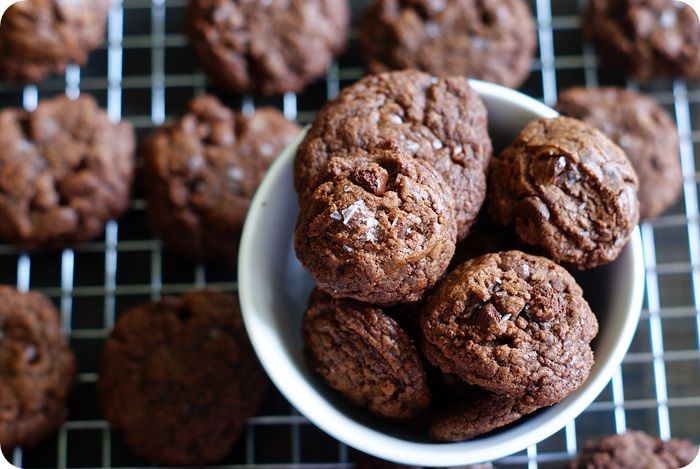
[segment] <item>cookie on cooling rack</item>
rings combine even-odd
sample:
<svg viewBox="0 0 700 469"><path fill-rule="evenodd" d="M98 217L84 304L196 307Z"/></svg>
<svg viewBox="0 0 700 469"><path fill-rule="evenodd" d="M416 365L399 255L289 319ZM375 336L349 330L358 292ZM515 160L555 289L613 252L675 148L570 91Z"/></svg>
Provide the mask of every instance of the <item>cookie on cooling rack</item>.
<svg viewBox="0 0 700 469"><path fill-rule="evenodd" d="M533 56L537 42L535 22L527 4L522 0L442 0L438 1L394 0L376 0L366 8L359 29L359 42L369 70L374 73L400 69L419 69L434 75L462 75L494 82L516 88L528 77Z"/></svg>
<svg viewBox="0 0 700 469"><path fill-rule="evenodd" d="M201 64L219 86L239 92L258 92L266 95L288 92L299 92L308 84L323 75L334 57L345 48L350 17L348 0L278 0L256 1L224 0L193 0L190 5L188 31L192 45Z"/></svg>
<svg viewBox="0 0 700 469"><path fill-rule="evenodd" d="M308 191L328 161L337 152L364 158L377 147L389 143L396 145L401 153L428 162L443 177L454 197L457 211L458 239L464 239L478 214L486 194L486 170L492 154L492 146L487 127L487 109L477 94L464 77L435 78L426 73L410 70L371 75L347 87L318 113L311 128L299 148L295 159L294 176L296 190L301 196Z"/></svg>
<svg viewBox="0 0 700 469"><path fill-rule="evenodd" d="M696 14L689 5L673 0L591 0L584 16L583 32L586 38L594 42L597 52L607 64L622 69L640 81L648 81L657 76L681 77L695 79L700 79L700 23Z"/></svg>
<svg viewBox="0 0 700 469"><path fill-rule="evenodd" d="M639 203L637 198L638 180L635 172L624 152L602 133L584 122L565 117L542 119L529 123L506 149L493 159L490 171L490 210L492 221L503 226L513 226L517 237L521 242L554 260L580 270L593 268L614 261L626 244L639 219Z"/></svg>
<svg viewBox="0 0 700 469"><path fill-rule="evenodd" d="M322 376L326 383L356 405L366 408L376 415L394 419L409 419L417 417L426 412L431 402L431 395L427 385L425 372L420 358L411 340L394 319L375 306L346 299L335 299L316 289L311 296L309 307L304 316L302 328L306 354L314 370Z"/></svg>
<svg viewBox="0 0 700 469"><path fill-rule="evenodd" d="M259 108L251 116L236 113L224 106L214 96L201 96L191 101L189 112L174 123L158 130L147 140L142 153L145 163L145 188L148 195L148 216L154 231L162 237L166 248L195 262L232 264L237 254L237 241L251 200L267 169L277 156L300 131L299 126L286 120L280 112L272 108Z"/></svg>
<svg viewBox="0 0 700 469"><path fill-rule="evenodd" d="M109 121L107 113L100 109L94 99L86 94L75 100L63 96L40 101L35 111L29 112L19 109L0 110L0 230L0 238L24 248L35 249L54 249L95 238L102 232L107 221L122 215L128 209L134 166L135 138L133 128L126 121L115 125Z"/></svg>
<svg viewBox="0 0 700 469"><path fill-rule="evenodd" d="M568 469L637 469L641 468L658 469L678 469L691 463L698 454L698 448L687 440L673 439L666 442L639 431L628 431L621 435L606 436L594 441L588 441L575 459L568 464Z"/></svg>
<svg viewBox="0 0 700 469"><path fill-rule="evenodd" d="M44 437L58 429L67 416L66 402L76 375L75 358L68 345L61 328L58 311L49 299L36 292L22 293L11 287L0 286L0 444L4 451L20 446L32 446Z"/></svg>
<svg viewBox="0 0 700 469"><path fill-rule="evenodd" d="M517 399L517 411L521 413L557 403L577 389L587 378L593 364L593 354L590 345L598 330L597 321L574 278L563 268L548 259L515 251L508 251L479 257L466 262L449 274L431 294L421 314L421 329L422 347L427 359L444 373L455 374L471 385L478 386L499 395ZM472 432L464 430L465 436Z"/></svg>
<svg viewBox="0 0 700 469"><path fill-rule="evenodd" d="M52 74L63 73L69 63L85 64L90 51L97 47L103 41L110 0L24 0L10 7L3 16L0 25L0 79L23 82L33 82L42 80Z"/></svg>
<svg viewBox="0 0 700 469"><path fill-rule="evenodd" d="M204 465L216 463L225 457L245 428L247 420L255 414L262 400L267 382L263 371L256 358L246 333L236 297L228 294L202 291L189 294L180 298L167 297L159 302L139 306L121 315L104 347L98 385L101 405L108 421L115 427L122 430L126 444L136 455L148 461L165 465Z"/></svg>
<svg viewBox="0 0 700 469"><path fill-rule="evenodd" d="M648 219L656 217L676 202L681 191L682 183L678 133L671 116L656 103L652 98L636 92L614 87L592 88L576 87L565 90L560 94L556 109L564 115L579 119L599 129L623 149L630 160L639 179L640 219Z"/></svg>

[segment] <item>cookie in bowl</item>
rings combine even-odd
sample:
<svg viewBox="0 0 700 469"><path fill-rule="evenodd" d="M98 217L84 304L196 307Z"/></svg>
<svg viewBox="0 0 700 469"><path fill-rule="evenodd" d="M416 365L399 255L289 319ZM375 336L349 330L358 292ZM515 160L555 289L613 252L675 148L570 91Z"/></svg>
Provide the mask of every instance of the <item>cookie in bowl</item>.
<svg viewBox="0 0 700 469"><path fill-rule="evenodd" d="M367 408L370 412L383 417L400 420L417 418L426 413L431 403L431 396L422 362L412 341L395 320L378 307L348 299L335 299L320 290L315 290L311 297L309 307L304 316L302 328L306 353L313 368L330 386L356 405Z"/></svg>
<svg viewBox="0 0 700 469"><path fill-rule="evenodd" d="M326 170L328 177L315 181L320 184L302 203L295 232L295 249L297 257L321 289L338 298L345 297L385 306L416 301L442 276L454 254L457 230L453 195L440 175L426 162L411 158L394 147L357 155L339 154L328 162Z"/></svg>
<svg viewBox="0 0 700 469"><path fill-rule="evenodd" d="M444 178L454 197L458 224L458 239L464 239L475 221L486 195L486 172L492 153L492 145L487 126L487 112L483 102L464 77L437 78L423 72L409 70L371 75L344 89L338 97L326 104L316 117L305 138L299 146L294 163L294 181L297 192L301 197L307 192L328 161L336 152L344 152L347 156L365 157L378 146L388 143L396 145L401 152L413 158L427 162Z"/></svg>
<svg viewBox="0 0 700 469"><path fill-rule="evenodd" d="M556 109L563 115L581 120L597 128L623 149L632 164L639 179L639 191L640 219L645 220L655 218L675 203L680 195L682 184L682 178L678 132L671 116L650 97L637 92L614 87L593 88L573 87L560 93Z"/></svg>
<svg viewBox="0 0 700 469"><path fill-rule="evenodd" d="M580 270L591 269L608 263L616 259L626 244L639 219L638 178L624 151L601 132L589 125L572 118L560 117L551 119L540 119L527 124L514 141L493 160L490 171L489 199L491 219L499 225L513 227L518 240L530 248L556 261Z"/></svg>

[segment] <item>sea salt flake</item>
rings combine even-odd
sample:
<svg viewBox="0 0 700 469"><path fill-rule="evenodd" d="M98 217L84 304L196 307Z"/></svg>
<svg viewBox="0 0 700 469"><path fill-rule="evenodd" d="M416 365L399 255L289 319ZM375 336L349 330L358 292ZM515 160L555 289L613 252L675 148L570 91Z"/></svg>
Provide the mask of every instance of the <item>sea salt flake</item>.
<svg viewBox="0 0 700 469"><path fill-rule="evenodd" d="M351 246L343 245L343 249L347 252L353 252L353 248L349 247Z"/></svg>
<svg viewBox="0 0 700 469"><path fill-rule="evenodd" d="M437 84L439 81L440 80L436 77L435 76L431 77L431 83L433 84Z"/></svg>
<svg viewBox="0 0 700 469"><path fill-rule="evenodd" d="M245 175L245 171L240 168L235 167L228 170L227 175L229 179L235 182L239 182L243 180Z"/></svg>
<svg viewBox="0 0 700 469"><path fill-rule="evenodd" d="M474 49L478 51L482 51L486 49L488 45L488 41L484 38L480 37L473 37L471 41L471 43Z"/></svg>
<svg viewBox="0 0 700 469"><path fill-rule="evenodd" d="M425 23L425 33L428 38L437 38L441 36L442 35L442 31L439 25L433 21L429 21Z"/></svg>
<svg viewBox="0 0 700 469"><path fill-rule="evenodd" d="M439 140L436 139L432 141L432 145L433 149L438 150L442 148L443 146L442 142Z"/></svg>
<svg viewBox="0 0 700 469"><path fill-rule="evenodd" d="M334 213L331 213L330 217L334 220L340 221L343 218L340 212L336 211L332 212Z"/></svg>
<svg viewBox="0 0 700 469"><path fill-rule="evenodd" d="M417 142L413 141L407 141L405 146L407 151L411 153L415 153L419 150L420 146Z"/></svg>
<svg viewBox="0 0 700 469"><path fill-rule="evenodd" d="M560 156L557 161L556 168L559 171L563 170L566 166L566 159L564 156Z"/></svg>
<svg viewBox="0 0 700 469"><path fill-rule="evenodd" d="M191 157L188 162L188 166L190 170L194 171L198 171L199 170L204 166L205 162L204 158L201 154L196 154Z"/></svg>
<svg viewBox="0 0 700 469"><path fill-rule="evenodd" d="M671 9L667 9L661 14L660 19L660 24L663 28L667 29L671 28L675 26L677 22L677 16L676 11Z"/></svg>
<svg viewBox="0 0 700 469"><path fill-rule="evenodd" d="M579 204L578 209L581 210L585 209L586 205L587 205L586 202L581 202L583 203Z"/></svg>
<svg viewBox="0 0 700 469"><path fill-rule="evenodd" d="M510 319L511 318L511 314L507 313L509 314L505 314L501 319L505 321Z"/></svg>
<svg viewBox="0 0 700 469"><path fill-rule="evenodd" d="M457 145L454 149L454 154L457 155L461 154L463 151L463 147L461 145Z"/></svg>
<svg viewBox="0 0 700 469"><path fill-rule="evenodd" d="M402 124L403 122L402 118L399 116L395 114L390 114L388 117L389 121L395 124Z"/></svg>
<svg viewBox="0 0 700 469"><path fill-rule="evenodd" d="M350 190L351 190L349 186L344 186L343 188L343 192L346 193L350 192Z"/></svg>
<svg viewBox="0 0 700 469"><path fill-rule="evenodd" d="M379 223L376 219L372 217L368 217L366 220L366 228L367 226L366 237L367 241L376 242L377 238L377 228Z"/></svg>
<svg viewBox="0 0 700 469"><path fill-rule="evenodd" d="M359 209L360 210L366 208L365 204L363 200L358 200L349 207L342 211L343 221L344 224L347 225Z"/></svg>

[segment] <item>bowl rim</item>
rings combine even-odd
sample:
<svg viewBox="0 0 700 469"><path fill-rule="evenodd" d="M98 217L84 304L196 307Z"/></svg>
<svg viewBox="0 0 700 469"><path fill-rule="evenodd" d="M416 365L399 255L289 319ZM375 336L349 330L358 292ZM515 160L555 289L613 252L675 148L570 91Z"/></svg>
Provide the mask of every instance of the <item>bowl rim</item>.
<svg viewBox="0 0 700 469"><path fill-rule="evenodd" d="M257 356L273 383L285 398L312 423L334 438L370 455L403 464L416 464L424 466L449 466L471 464L494 460L523 450L545 439L563 428L586 409L604 389L621 363L635 334L642 307L645 272L639 226L635 228L625 249L630 250L632 277L628 296L624 297L627 305L623 327L607 360L595 376L591 376L580 388L561 402L541 411L520 425L515 425L493 435L474 440L454 443L430 443L407 440L381 432L355 420L339 410L323 397L294 365L291 357L272 345L275 334L261 321L254 302L254 288L250 279L257 266L257 258L250 246L254 244L258 218L266 199L293 160L297 148L308 130L308 125L280 155L270 168L251 203L241 239L238 270L239 296L244 322ZM520 92L494 84L476 80L468 81L482 98L487 97L507 101L542 117L556 117L558 113L544 104Z"/></svg>

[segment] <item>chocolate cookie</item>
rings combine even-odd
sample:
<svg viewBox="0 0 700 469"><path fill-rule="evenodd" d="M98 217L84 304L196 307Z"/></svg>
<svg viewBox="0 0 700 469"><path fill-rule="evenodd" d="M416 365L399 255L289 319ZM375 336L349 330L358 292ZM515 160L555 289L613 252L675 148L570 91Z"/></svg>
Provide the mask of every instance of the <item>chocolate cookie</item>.
<svg viewBox="0 0 700 469"><path fill-rule="evenodd" d="M589 269L614 261L624 247L639 218L637 193L638 179L624 152L601 132L582 122L571 118L561 117L553 119L542 119L528 123L512 144L492 161L490 179L490 211L493 221L504 226L513 225L520 241L559 263L564 263L577 269Z"/></svg>
<svg viewBox="0 0 700 469"><path fill-rule="evenodd" d="M267 95L291 91L299 92L308 84L323 75L333 58L343 50L346 44L350 15L347 0L278 0L256 1L226 0L193 0L190 5L188 33L200 63L220 86L240 92L259 92Z"/></svg>
<svg viewBox="0 0 700 469"><path fill-rule="evenodd" d="M385 417L397 419L407 419L414 418L425 412L431 403L431 397L422 363L411 340L395 321L377 307L348 299L335 299L317 290L311 295L310 304L303 318L303 336L306 352L312 366L330 386L356 405L367 408L370 412Z"/></svg>
<svg viewBox="0 0 700 469"><path fill-rule="evenodd" d="M647 219L656 217L676 202L682 187L682 175L679 154L679 140L677 130L671 117L653 99L642 94L616 87L593 88L575 87L560 93L557 110L567 116L579 119L599 129L624 150L631 162L639 179L640 218Z"/></svg>
<svg viewBox="0 0 700 469"><path fill-rule="evenodd" d="M26 82L40 81L52 74L63 73L69 63L85 64L89 53L103 41L109 7L109 0L24 0L10 7L3 16L0 25L0 78L13 81Z"/></svg>
<svg viewBox="0 0 700 469"><path fill-rule="evenodd" d="M504 396L491 393L478 388L473 388L459 399L444 405L428 418L428 427L430 435L438 441L461 441L479 436L505 426L536 410L536 406L521 405L519 398Z"/></svg>
<svg viewBox="0 0 700 469"><path fill-rule="evenodd" d="M107 221L120 216L128 208L133 171L135 139L132 127L127 123L113 124L90 96L82 95L77 101L62 97L40 101L36 110L30 113L20 109L7 109L0 111L0 185L0 237L24 248L58 248L95 238L102 232Z"/></svg>
<svg viewBox="0 0 700 469"><path fill-rule="evenodd" d="M700 23L696 14L690 6L674 0L591 0L584 16L583 32L585 37L594 43L597 51L605 63L625 71L640 81L647 81L657 76L682 77L700 79Z"/></svg>
<svg viewBox="0 0 700 469"><path fill-rule="evenodd" d="M0 445L4 451L21 446L32 446L44 437L58 429L64 421L67 413L66 402L76 375L75 357L68 346L60 325L59 314L52 302L39 293L21 293L12 287L0 286L0 378Z"/></svg>
<svg viewBox="0 0 700 469"><path fill-rule="evenodd" d="M269 166L300 130L297 125L286 120L280 112L272 108L259 108L250 116L235 113L211 96L201 96L190 102L190 112L171 125L157 130L147 141L143 151L149 204L148 213L152 227L163 239L165 246L195 262L231 264L236 261L237 238L243 225L250 201Z"/></svg>
<svg viewBox="0 0 700 469"><path fill-rule="evenodd" d="M228 294L209 292L195 292L180 298L167 297L156 303L141 305L121 315L104 347L98 387L101 404L106 417L113 426L123 431L126 444L136 455L148 461L165 465L200 465L213 464L225 457L246 426L247 420L255 414L263 397L266 386L265 375L257 360L247 337L236 298Z"/></svg>
<svg viewBox="0 0 700 469"><path fill-rule="evenodd" d="M443 275L454 253L456 236L454 201L441 176L426 163L392 150L374 150L366 160L353 154L331 159L326 170L330 176L302 203L295 233L295 248L298 259L314 278L318 286L335 297L347 297L385 306L416 301Z"/></svg>
<svg viewBox="0 0 700 469"><path fill-rule="evenodd" d="M569 463L568 468L573 469L678 469L691 463L698 453L698 448L688 441L675 439L666 442L639 431L629 431L622 435L616 435L606 436L596 441L588 441L575 460Z"/></svg>
<svg viewBox="0 0 700 469"><path fill-rule="evenodd" d="M522 0L377 0L367 7L360 25L359 39L365 60L370 71L376 73L394 69L419 69L434 75L461 75L490 81L513 87L519 86L528 76L537 41L535 22L527 4Z"/></svg>
<svg viewBox="0 0 700 469"><path fill-rule="evenodd" d="M491 158L492 148L488 132L486 107L465 78L456 77L439 79L422 72L409 70L369 76L344 89L337 98L327 104L317 115L311 128L299 148L294 164L294 184L300 196L305 192L334 153L342 152L364 157L376 147L387 142L394 142L402 152L429 163L443 176L455 197L459 239L465 238L484 201L486 189L486 169Z"/></svg>
<svg viewBox="0 0 700 469"><path fill-rule="evenodd" d="M467 261L446 277L431 295L421 317L423 350L427 359L446 373L457 374L468 383L501 395L519 399L518 405L528 408L548 406L560 401L580 386L587 378L593 363L593 354L589 344L598 331L597 322L574 279L566 270L547 259L515 251L490 254Z"/></svg>

